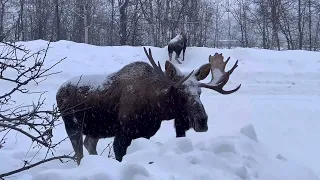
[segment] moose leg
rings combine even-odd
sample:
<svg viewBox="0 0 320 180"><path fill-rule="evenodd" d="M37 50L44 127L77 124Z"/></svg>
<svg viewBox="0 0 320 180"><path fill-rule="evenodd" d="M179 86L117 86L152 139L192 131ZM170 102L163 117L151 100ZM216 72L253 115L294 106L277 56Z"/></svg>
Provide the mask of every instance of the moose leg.
<svg viewBox="0 0 320 180"><path fill-rule="evenodd" d="M184 61L186 48L185 46L183 49L183 57L182 61Z"/></svg>
<svg viewBox="0 0 320 180"><path fill-rule="evenodd" d="M175 131L176 131L176 135L177 139L179 137L186 137L186 132L189 128L189 123L178 118L177 117L174 121Z"/></svg>
<svg viewBox="0 0 320 180"><path fill-rule="evenodd" d="M186 137L186 132L187 131L183 130L176 129L176 138L182 137Z"/></svg>
<svg viewBox="0 0 320 180"><path fill-rule="evenodd" d="M171 49L168 49L169 58L170 62L172 60L172 56L173 52Z"/></svg>
<svg viewBox="0 0 320 180"><path fill-rule="evenodd" d="M176 53L175 60L180 64L182 64L178 59L180 55L181 51L182 50L177 50Z"/></svg>
<svg viewBox="0 0 320 180"><path fill-rule="evenodd" d="M78 165L80 165L80 162L83 157L83 141L81 129L79 128L78 127L76 123L73 119L75 117L71 116L64 116L66 117L62 117L64 121L66 131L69 138L74 149L77 162Z"/></svg>
<svg viewBox="0 0 320 180"><path fill-rule="evenodd" d="M126 153L127 148L131 143L132 139L124 136L122 135L118 135L120 136L115 136L113 144L113 147L116 159L117 160L120 162L121 162L123 157Z"/></svg>
<svg viewBox="0 0 320 180"><path fill-rule="evenodd" d="M175 59L178 59L179 58L181 53L181 49L177 49L179 50L176 50L176 54Z"/></svg>
<svg viewBox="0 0 320 180"><path fill-rule="evenodd" d="M88 151L90 155L96 155L98 154L96 149L98 141L99 141L99 138L94 138L90 136L86 136L85 140L84 141L84 145L87 150Z"/></svg>

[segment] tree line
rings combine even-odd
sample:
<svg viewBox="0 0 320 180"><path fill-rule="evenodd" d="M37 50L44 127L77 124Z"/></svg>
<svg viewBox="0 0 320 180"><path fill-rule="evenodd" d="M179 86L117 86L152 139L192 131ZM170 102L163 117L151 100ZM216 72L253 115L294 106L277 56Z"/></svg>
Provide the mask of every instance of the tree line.
<svg viewBox="0 0 320 180"><path fill-rule="evenodd" d="M66 40L97 45L109 46L116 45L130 45L134 46L149 45L160 47L164 47L178 32L183 31L187 33L189 46L201 46L222 48L227 47L254 47L279 50L286 49L300 49L316 51L320 49L320 0L315 0L0 0L0 40L4 38L9 41L26 41L40 39L53 41Z"/></svg>

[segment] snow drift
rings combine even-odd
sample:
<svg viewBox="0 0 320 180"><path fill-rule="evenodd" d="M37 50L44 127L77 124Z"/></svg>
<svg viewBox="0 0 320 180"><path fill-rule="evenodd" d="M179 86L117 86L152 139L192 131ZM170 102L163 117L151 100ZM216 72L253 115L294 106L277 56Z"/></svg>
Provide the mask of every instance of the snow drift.
<svg viewBox="0 0 320 180"><path fill-rule="evenodd" d="M86 156L79 167L69 169L45 170L35 175L32 179L37 180L53 180L57 179L64 180L86 179L105 180L170 180L174 179L179 180L212 180L216 179L235 180L246 180L259 179L264 180L303 179L314 180L318 178L310 170L294 164L290 161L278 158L276 154L269 153L258 143L253 126L249 125L241 129L241 133L236 134L233 136L228 136L213 138L209 141L194 143L188 138L184 138L172 139L160 145L148 140L142 138L134 140L129 148L123 162L120 163L114 160L99 156Z"/></svg>

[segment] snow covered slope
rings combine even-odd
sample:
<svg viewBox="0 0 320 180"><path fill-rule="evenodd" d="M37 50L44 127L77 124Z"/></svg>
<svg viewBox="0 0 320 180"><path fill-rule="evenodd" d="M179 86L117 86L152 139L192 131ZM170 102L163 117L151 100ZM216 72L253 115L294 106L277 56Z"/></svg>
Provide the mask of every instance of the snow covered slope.
<svg viewBox="0 0 320 180"><path fill-rule="evenodd" d="M179 179L183 180L194 179L214 179L239 180L243 179L282 180L304 179L313 180L317 179L320 174L320 168L317 157L320 150L319 134L320 124L318 118L320 94L320 53L303 51L278 51L238 48L229 50L225 49L191 47L186 50L186 60L180 65L176 65L184 72L189 72L204 63L208 62L208 56L216 52L224 54L225 58L232 57L227 67L228 70L238 58L239 66L232 75L225 89L233 88L242 83L241 89L235 94L224 96L204 88L201 99L209 117L209 131L205 133L197 133L191 130L187 133L187 138L176 139L172 122L163 122L161 129L151 140L140 139L134 140L121 164L109 158L106 151L100 156L88 156L86 150L83 162L79 168L73 161L63 164L59 162L51 162L9 178L44 180L49 179L98 179L110 180ZM46 106L50 108L55 102L55 94L60 85L71 77L83 74L105 74L113 72L131 62L139 60L148 61L141 47L101 47L65 41L60 41L51 44L47 60L47 66L64 57L68 57L52 71L63 71L38 85L28 85L35 91L49 91L46 95ZM10 133L11 138L0 151L0 174L21 167L24 159L31 159L38 149L33 149L27 154L30 144L25 138L18 134ZM162 67L168 57L166 48L159 48L151 47L155 60L160 60ZM28 42L23 42L29 49L36 50L46 47L47 42L39 40ZM67 154L73 151L69 141L65 141L58 148L56 154ZM20 103L34 101L38 94L28 96L17 94L13 97ZM66 137L65 129L61 126L54 130L54 140L58 141ZM102 153L104 149L112 138L99 141L97 153ZM41 151L32 161L41 160L46 153ZM0 82L0 92L4 92L6 86Z"/></svg>

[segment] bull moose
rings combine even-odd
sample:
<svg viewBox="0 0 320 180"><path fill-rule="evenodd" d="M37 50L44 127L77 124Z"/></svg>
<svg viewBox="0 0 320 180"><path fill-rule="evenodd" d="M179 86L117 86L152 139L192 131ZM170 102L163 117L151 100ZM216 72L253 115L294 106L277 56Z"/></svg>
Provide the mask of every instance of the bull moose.
<svg viewBox="0 0 320 180"><path fill-rule="evenodd" d="M207 88L218 92L222 94L230 94L235 92L240 88L241 84L235 89L228 91L223 90L223 86L228 82L230 75L238 65L238 60L229 71L225 72L225 67L229 59L224 63L222 54L216 54L213 56L209 55L209 62L203 65L189 74L185 75L169 61L165 61L165 71L163 72L161 68L160 63L156 64L154 60L150 48L148 53L144 47L145 53L151 64L146 62L138 61L126 65L119 70L106 76L102 75L94 76L87 75L73 78L64 83L59 89L56 96L57 104L64 122L65 128L74 150L78 166L83 156L83 144L90 155L97 155L96 146L100 138L114 137L113 148L117 160L121 162L126 151L132 140L140 137L149 138L156 134L160 127L163 120L169 120L174 119L174 124L176 132L176 137L185 137L186 131L192 128L197 132L206 132L208 128L207 122L208 118L200 98L201 92L201 88ZM203 83L199 82L207 77L211 70L212 80L208 83ZM86 135L84 142L81 135Z"/></svg>

